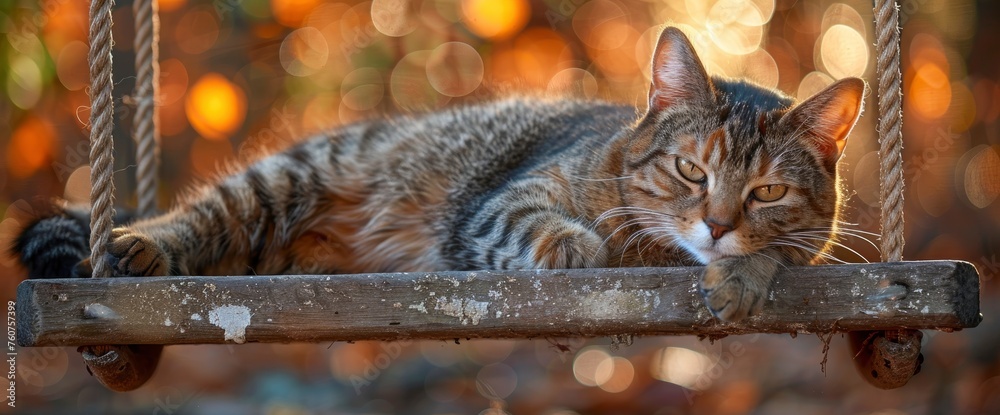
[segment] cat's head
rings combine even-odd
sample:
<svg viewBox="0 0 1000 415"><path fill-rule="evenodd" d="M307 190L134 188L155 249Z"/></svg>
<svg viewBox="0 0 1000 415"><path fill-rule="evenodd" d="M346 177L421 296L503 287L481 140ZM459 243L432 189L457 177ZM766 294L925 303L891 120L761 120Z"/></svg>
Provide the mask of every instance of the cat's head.
<svg viewBox="0 0 1000 415"><path fill-rule="evenodd" d="M661 36L654 55L648 113L641 119L629 140L624 174L633 178L622 183L622 193L627 204L637 209L637 224L652 235L665 235L703 264L722 257L745 255L770 246L802 244L813 251L808 258L822 250L835 227L839 201L836 165L848 136L861 113L866 86L859 78L844 78L799 104L780 93L742 81L709 77L687 38L677 28L667 28Z"/></svg>

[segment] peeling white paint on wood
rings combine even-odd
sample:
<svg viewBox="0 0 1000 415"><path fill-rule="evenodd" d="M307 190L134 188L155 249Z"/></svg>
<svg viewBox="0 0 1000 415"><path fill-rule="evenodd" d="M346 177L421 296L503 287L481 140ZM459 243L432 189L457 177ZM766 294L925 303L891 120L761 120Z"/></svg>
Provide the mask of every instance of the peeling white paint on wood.
<svg viewBox="0 0 1000 415"><path fill-rule="evenodd" d="M233 305L228 305L217 307L209 311L209 322L214 325L224 330L224 337L227 341L231 340L236 343L241 344L246 342L245 331L250 324L251 315L249 308L245 306Z"/></svg>

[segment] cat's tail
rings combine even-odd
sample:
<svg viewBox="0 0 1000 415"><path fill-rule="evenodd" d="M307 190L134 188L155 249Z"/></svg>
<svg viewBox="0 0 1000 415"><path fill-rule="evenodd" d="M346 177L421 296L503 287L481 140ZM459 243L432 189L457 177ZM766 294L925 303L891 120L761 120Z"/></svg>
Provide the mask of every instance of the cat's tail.
<svg viewBox="0 0 1000 415"><path fill-rule="evenodd" d="M78 263L90 255L89 245L90 231L90 213L88 205L69 205L63 201L48 201L31 203L30 216L23 221L24 224L17 233L8 251L27 269L28 278L65 278L74 276L74 269ZM116 219L116 224L131 220L131 213L120 213Z"/></svg>

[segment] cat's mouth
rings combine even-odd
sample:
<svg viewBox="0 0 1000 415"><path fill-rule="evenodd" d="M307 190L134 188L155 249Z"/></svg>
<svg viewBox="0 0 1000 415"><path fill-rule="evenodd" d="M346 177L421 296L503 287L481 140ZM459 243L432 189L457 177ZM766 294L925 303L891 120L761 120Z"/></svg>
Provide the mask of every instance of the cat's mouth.
<svg viewBox="0 0 1000 415"><path fill-rule="evenodd" d="M749 253L739 242L737 236L733 234L724 235L718 239L714 239L708 231L699 233L697 232L689 238L685 238L680 245L704 265L716 260L727 257L741 256Z"/></svg>

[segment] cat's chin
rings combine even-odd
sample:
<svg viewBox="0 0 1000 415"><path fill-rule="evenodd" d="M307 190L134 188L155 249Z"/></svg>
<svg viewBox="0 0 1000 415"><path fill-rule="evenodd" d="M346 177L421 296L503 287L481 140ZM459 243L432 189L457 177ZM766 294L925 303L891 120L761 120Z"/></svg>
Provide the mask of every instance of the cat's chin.
<svg viewBox="0 0 1000 415"><path fill-rule="evenodd" d="M706 265L711 262L722 258L731 255L725 255L719 252L712 250L698 249L696 250L692 250L691 252L701 264Z"/></svg>
<svg viewBox="0 0 1000 415"><path fill-rule="evenodd" d="M681 246L699 262L704 265L717 260L728 257L732 257L746 255L747 253L734 246L730 241L719 241L722 243L700 245L688 243L686 241L681 243Z"/></svg>

